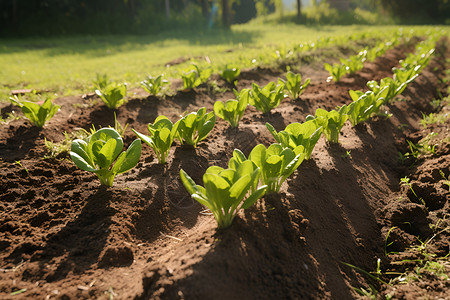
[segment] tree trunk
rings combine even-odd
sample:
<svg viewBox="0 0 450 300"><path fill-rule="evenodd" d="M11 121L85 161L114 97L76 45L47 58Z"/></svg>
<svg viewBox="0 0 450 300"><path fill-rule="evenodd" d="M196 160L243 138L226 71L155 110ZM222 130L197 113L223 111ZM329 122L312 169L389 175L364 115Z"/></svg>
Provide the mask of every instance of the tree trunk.
<svg viewBox="0 0 450 300"><path fill-rule="evenodd" d="M165 10L167 19L170 19L170 5L169 0L165 0Z"/></svg>
<svg viewBox="0 0 450 300"><path fill-rule="evenodd" d="M301 0L297 0L297 16L299 20L301 17Z"/></svg>
<svg viewBox="0 0 450 300"><path fill-rule="evenodd" d="M229 5L229 1L227 0L222 0L222 17L223 25L227 27L231 26L230 25L230 16Z"/></svg>
<svg viewBox="0 0 450 300"><path fill-rule="evenodd" d="M202 15L207 19L209 16L209 9L208 0L201 0Z"/></svg>

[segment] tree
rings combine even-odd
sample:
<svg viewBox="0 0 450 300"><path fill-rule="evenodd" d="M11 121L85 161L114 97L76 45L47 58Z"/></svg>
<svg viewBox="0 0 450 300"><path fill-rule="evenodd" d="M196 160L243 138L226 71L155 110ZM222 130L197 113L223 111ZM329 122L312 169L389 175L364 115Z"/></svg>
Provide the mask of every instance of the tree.
<svg viewBox="0 0 450 300"><path fill-rule="evenodd" d="M230 17L230 5L229 0L222 0L222 21L224 26L229 27L231 22Z"/></svg>
<svg viewBox="0 0 450 300"><path fill-rule="evenodd" d="M299 20L301 17L301 0L297 0L297 16Z"/></svg>

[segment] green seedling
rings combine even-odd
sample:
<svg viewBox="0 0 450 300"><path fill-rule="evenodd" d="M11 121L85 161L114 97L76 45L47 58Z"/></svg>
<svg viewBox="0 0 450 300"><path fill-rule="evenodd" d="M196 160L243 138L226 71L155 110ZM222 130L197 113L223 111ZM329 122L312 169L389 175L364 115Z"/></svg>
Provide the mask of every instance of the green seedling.
<svg viewBox="0 0 450 300"><path fill-rule="evenodd" d="M221 76L224 79L229 83L232 84L235 82L240 74L240 69L235 67L231 68L228 68L222 71Z"/></svg>
<svg viewBox="0 0 450 300"><path fill-rule="evenodd" d="M144 89L147 92L151 95L152 95L156 96L161 90L161 88L165 85L169 84L169 81L164 79L164 75L162 74L155 77L149 76L148 76L146 80L141 81L141 85Z"/></svg>
<svg viewBox="0 0 450 300"><path fill-rule="evenodd" d="M181 181L193 199L197 200L201 204L209 208L217 221L218 228L225 228L229 227L240 209L246 209L252 205L260 198L264 195L267 186L264 185L253 191L251 189L258 180L260 170L251 160L245 160L238 165L236 169L231 168L225 169L215 166L209 167L203 175L203 179L204 187L197 185L187 173L181 169L180 172Z"/></svg>
<svg viewBox="0 0 450 300"><path fill-rule="evenodd" d="M337 110L327 111L321 108L317 109L315 113L315 117L310 115L306 117L306 120L312 120L316 119L319 126L321 126L323 130L323 133L329 142L334 143L339 143L339 137L341 130L348 118L347 111L348 113L348 106L345 105Z"/></svg>
<svg viewBox="0 0 450 300"><path fill-rule="evenodd" d="M183 89L184 91L188 91L194 88L207 81L211 75L212 71L212 68L200 69L197 65L193 64L191 69L184 71L181 76L182 76L183 84Z"/></svg>
<svg viewBox="0 0 450 300"><path fill-rule="evenodd" d="M34 125L41 128L45 125L45 123L53 117L60 108L60 106L53 104L50 98L47 98L42 105L32 102L24 101L20 101L17 96L9 97L12 103L20 107L25 117Z"/></svg>
<svg viewBox="0 0 450 300"><path fill-rule="evenodd" d="M355 74L357 71L361 70L364 66L365 57L364 57L360 55L354 55L356 56L351 56L350 58L345 60L341 60L342 66L343 64L346 68L347 72L351 74Z"/></svg>
<svg viewBox="0 0 450 300"><path fill-rule="evenodd" d="M196 147L198 143L206 138L209 133L213 128L215 124L216 118L214 112L206 113L206 108L204 107L198 110L197 112L193 112L185 116L177 122L175 123L174 127L175 133L174 137L179 140L182 145L184 140L187 144Z"/></svg>
<svg viewBox="0 0 450 300"><path fill-rule="evenodd" d="M111 109L115 109L119 107L123 104L124 104L125 98L127 91L127 85L126 83L120 84L112 83L102 89L96 89L95 92L101 99L106 105L107 107Z"/></svg>
<svg viewBox="0 0 450 300"><path fill-rule="evenodd" d="M408 187L416 198L417 199L425 206L426 206L426 204L422 197L419 197L414 190L411 183L410 182L410 177L409 179L406 175L405 177L400 179L400 184Z"/></svg>
<svg viewBox="0 0 450 300"><path fill-rule="evenodd" d="M114 129L119 133L121 137L123 137L126 130L128 126L128 123L125 123L125 125L120 124L120 122L118 122L115 111L114 113L114 121L115 121L114 125ZM95 129L94 127L94 131L95 133Z"/></svg>
<svg viewBox="0 0 450 300"><path fill-rule="evenodd" d="M337 63L332 65L325 63L324 66L326 70L330 73L330 77L327 78L327 82L328 82L332 80L336 82L339 82L342 76L346 74L347 73L347 69L346 65Z"/></svg>
<svg viewBox="0 0 450 300"><path fill-rule="evenodd" d="M444 185L448 185L447 186L450 191L450 176L446 177L444 172L441 170L439 170L439 172L444 181Z"/></svg>
<svg viewBox="0 0 450 300"><path fill-rule="evenodd" d="M252 161L255 165L261 169L261 182L263 185L267 185L267 193L278 193L282 184L299 166L303 161L305 157L304 148L303 146L298 146L293 149L288 148L284 148L279 144L273 144L266 148L263 144L259 144L253 148L248 159Z"/></svg>
<svg viewBox="0 0 450 300"><path fill-rule="evenodd" d="M138 132L133 129L132 130L137 136L139 138L152 148L154 151L160 164L164 164L166 163L170 148L173 142L174 138L176 134L176 130L173 124L167 117L163 116L158 116L153 124L148 124L148 129L151 136L147 136Z"/></svg>
<svg viewBox="0 0 450 300"><path fill-rule="evenodd" d="M236 95L236 100L232 99L228 100L224 103L220 101L216 101L214 105L214 111L217 116L225 120L230 123L231 127L236 128L240 120L243 116L248 103L250 89L243 89L238 93L235 89L234 91L235 97Z"/></svg>
<svg viewBox="0 0 450 300"><path fill-rule="evenodd" d="M80 169L95 173L100 180L101 184L111 187L116 175L123 173L131 169L138 163L141 153L141 140L137 139L133 141L127 150L122 152L123 147L123 143L122 139L117 131L111 128L102 128L94 133L86 139L77 139L72 142L70 155L73 161Z"/></svg>
<svg viewBox="0 0 450 300"><path fill-rule="evenodd" d="M285 90L287 90L293 99L297 99L303 92L310 83L310 79L309 78L305 80L303 84L302 83L302 78L301 74L296 74L290 71L286 73L286 81L285 81L281 79L280 80L284 85L285 83Z"/></svg>
<svg viewBox="0 0 450 300"><path fill-rule="evenodd" d="M386 98L382 97L383 91L377 94L371 91L364 93L360 91L356 91L350 90L350 95L353 101L350 105L349 103L347 110L348 118L352 125L353 126L368 120L372 115L378 113L380 109L381 105L383 105L385 99Z"/></svg>
<svg viewBox="0 0 450 300"><path fill-rule="evenodd" d="M266 86L261 89L256 83L252 83L252 88L250 92L249 104L254 106L257 109L263 113L269 113L272 109L277 107L283 99L287 97L284 93L284 84L279 82L278 84L273 82L269 82Z"/></svg>
<svg viewBox="0 0 450 300"><path fill-rule="evenodd" d="M79 129L81 130L74 131L70 133L64 132L64 139L59 142L53 142L44 138L44 143L48 151L48 154L44 156L44 159L48 159L52 158L54 159L59 157L63 154L70 152L71 144L74 139L83 139L89 136L89 132L84 129Z"/></svg>
<svg viewBox="0 0 450 300"><path fill-rule="evenodd" d="M305 159L310 159L313 150L322 133L323 129L318 123L317 120L309 120L303 123L292 123L287 126L284 130L277 133L274 127L270 124L266 122L266 127L278 143L283 147L287 148L294 149L300 145L304 147L304 151L306 156Z"/></svg>
<svg viewBox="0 0 450 300"><path fill-rule="evenodd" d="M422 120L420 121L423 127L426 128L427 128L428 125L433 124L444 124L447 119L449 118L448 114L432 113L431 113L428 115L422 113Z"/></svg>
<svg viewBox="0 0 450 300"><path fill-rule="evenodd" d="M108 75L106 74L101 74L97 73L96 76L96 78L93 82L94 88L97 89L102 90L112 83L112 82Z"/></svg>

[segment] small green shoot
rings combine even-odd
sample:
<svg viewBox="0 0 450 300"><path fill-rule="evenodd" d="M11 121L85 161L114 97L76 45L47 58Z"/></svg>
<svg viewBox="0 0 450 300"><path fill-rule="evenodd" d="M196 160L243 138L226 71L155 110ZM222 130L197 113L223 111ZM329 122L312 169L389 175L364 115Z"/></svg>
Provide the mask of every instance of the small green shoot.
<svg viewBox="0 0 450 300"><path fill-rule="evenodd" d="M444 181L444 185L448 185L447 186L449 189L450 191L450 176L446 177L444 172L441 170L439 170L439 172Z"/></svg>
<svg viewBox="0 0 450 300"><path fill-rule="evenodd" d="M115 130L111 128L102 128L84 140L80 139L74 140L71 145L71 150L70 154L73 161L80 169L95 173L100 180L101 184L111 187L116 175L123 173L131 169L138 163L141 153L141 140L137 139L133 141L127 150L122 152L123 146L123 142L119 133Z"/></svg>
<svg viewBox="0 0 450 300"><path fill-rule="evenodd" d="M260 198L264 195L267 186L264 185L253 191L250 190L255 185L258 180L260 169L251 161L245 159L238 165L236 169L232 168L224 169L220 167L216 166L209 167L203 175L203 179L204 187L196 184L192 179L184 170L180 169L180 178L187 191L191 194L192 198L209 208L217 221L218 228L225 228L229 227L240 209L246 209L252 205Z"/></svg>
<svg viewBox="0 0 450 300"><path fill-rule="evenodd" d="M114 125L114 129L119 133L121 137L123 137L126 130L128 126L128 123L127 123L124 125L120 124L117 119L116 114L116 112L114 112L114 121L115 121Z"/></svg>
<svg viewBox="0 0 450 300"><path fill-rule="evenodd" d="M126 83L120 84L112 83L102 89L96 89L95 92L101 99L106 105L108 108L112 109L116 109L122 105L124 104L125 99L127 91L127 85Z"/></svg>
<svg viewBox="0 0 450 300"><path fill-rule="evenodd" d="M161 90L163 86L169 84L169 81L164 79L164 75L162 74L155 77L149 76L145 80L141 81L141 85L144 89L147 92L151 95L152 95L156 96Z"/></svg>
<svg viewBox="0 0 450 300"><path fill-rule="evenodd" d="M410 178L409 178L406 176L400 179L400 184L403 186L407 186L411 191L416 198L417 199L425 206L426 206L426 204L422 197L419 197L414 190L411 183L410 182Z"/></svg>
<svg viewBox="0 0 450 300"><path fill-rule="evenodd" d="M220 74L222 78L226 80L229 84L235 84L235 82L240 74L240 69L236 67L228 67L224 70L223 70L221 74Z"/></svg>
<svg viewBox="0 0 450 300"><path fill-rule="evenodd" d="M176 132L174 137L179 140L182 145L184 140L187 144L196 147L198 143L206 138L209 133L213 128L215 124L216 118L214 112L206 113L206 108L204 107L195 112L188 114L175 123L174 127Z"/></svg>
<svg viewBox="0 0 450 300"><path fill-rule="evenodd" d="M94 80L93 81L94 88L97 89L102 90L112 83L112 82L108 75L106 74L101 74L97 73L96 75L96 79Z"/></svg>
<svg viewBox="0 0 450 300"><path fill-rule="evenodd" d="M212 73L212 69L210 68L200 69L197 65L193 64L192 64L192 68L189 69L183 72L181 76L182 76L183 84L183 91L188 91L194 88L207 81L211 75Z"/></svg>
<svg viewBox="0 0 450 300"><path fill-rule="evenodd" d="M310 115L306 117L306 120L317 120L318 125L323 128L323 132L327 140L331 143L339 143L339 138L341 130L348 118L347 111L348 113L349 108L345 105L337 110L326 111L325 109L318 108L315 113L315 117Z"/></svg>
<svg viewBox="0 0 450 300"><path fill-rule="evenodd" d="M21 294L27 291L27 289L25 288L18 290L10 293L11 296L13 296Z"/></svg>
<svg viewBox="0 0 450 300"><path fill-rule="evenodd" d="M48 154L44 156L44 159L54 159L59 157L65 153L70 153L71 144L74 139L84 139L90 135L85 129L80 129L70 133L64 132L64 139L59 142L53 142L45 138L44 141Z"/></svg>
<svg viewBox="0 0 450 300"><path fill-rule="evenodd" d="M347 68L345 65L337 63L332 65L325 63L324 66L326 70L330 73L330 77L327 78L327 82L329 82L332 80L336 82L339 82L342 76L346 74L347 72Z"/></svg>
<svg viewBox="0 0 450 300"><path fill-rule="evenodd" d="M300 145L304 147L304 151L306 155L306 160L310 159L313 150L322 133L323 129L321 125L315 120L309 120L303 123L292 123L287 126L284 130L277 133L274 127L270 123L266 123L266 127L278 143L283 147L293 149Z"/></svg>
<svg viewBox="0 0 450 300"><path fill-rule="evenodd" d="M303 161L305 157L304 148L303 146L298 146L293 149L288 148L284 148L279 144L273 144L266 148L263 144L259 144L253 148L249 155L248 159L261 169L261 182L263 185L267 185L267 193L278 193L282 184L299 166Z"/></svg>
<svg viewBox="0 0 450 300"><path fill-rule="evenodd" d="M41 128L45 125L45 123L53 117L60 108L60 106L53 104L50 98L47 98L42 105L32 102L24 101L20 101L17 96L13 96L15 97L10 97L11 102L16 105L20 107L25 117L34 125Z"/></svg>
<svg viewBox="0 0 450 300"><path fill-rule="evenodd" d="M21 167L25 170L28 175L29 173L29 172L27 168L23 166L23 165L20 160L19 161L15 161L15 164L19 165Z"/></svg>
<svg viewBox="0 0 450 300"><path fill-rule="evenodd" d="M306 79L302 85L302 78L301 74L296 74L290 71L288 71L286 75L286 81L285 81L281 79L279 80L285 84L285 90L287 90L292 98L292 99L296 99L303 93L306 88L310 83L310 78Z"/></svg>
<svg viewBox="0 0 450 300"><path fill-rule="evenodd" d="M240 119L243 117L246 108L248 104L249 95L250 89L242 89L240 92L234 91L237 100L232 99L228 100L224 103L220 101L216 101L214 105L214 111L217 116L225 120L230 123L231 127L235 128L238 127Z"/></svg>
<svg viewBox="0 0 450 300"><path fill-rule="evenodd" d="M138 137L153 149L157 157L159 164L164 164L166 163L170 148L173 142L174 138L176 134L176 129L171 121L167 117L163 116L158 116L153 124L148 124L148 129L150 133L150 136L147 136L138 132L133 129L132 130Z"/></svg>
<svg viewBox="0 0 450 300"><path fill-rule="evenodd" d="M272 109L277 107L283 99L288 96L284 94L284 90L285 84L280 82L277 84L273 82L269 82L265 87L261 88L255 83L253 81L251 92L250 90L249 104L254 106L255 108L263 113L269 113Z"/></svg>

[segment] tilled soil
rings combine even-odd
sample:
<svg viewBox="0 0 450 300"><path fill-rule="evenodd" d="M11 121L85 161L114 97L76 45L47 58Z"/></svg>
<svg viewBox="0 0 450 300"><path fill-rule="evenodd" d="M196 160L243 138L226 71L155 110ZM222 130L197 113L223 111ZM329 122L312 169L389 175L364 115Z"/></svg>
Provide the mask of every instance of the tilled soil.
<svg viewBox="0 0 450 300"><path fill-rule="evenodd" d="M392 260L385 252L401 252L439 232L430 242L436 254L444 256L449 252L450 238L442 229L449 226L449 189L443 176L450 176L450 158L449 123L428 125L425 130L421 124L422 114L436 111L430 103L448 88L442 82L449 53L443 46L415 82L410 84L398 101L385 108L393 117L378 116L353 128L347 123L343 128L339 145L330 145L321 137L312 155L282 187L280 194L267 196L245 212L241 212L229 229L219 231L211 214L189 196L179 180L179 169L184 169L199 184L206 167L213 165L225 167L235 147L247 154L258 144L269 145L275 141L265 127L267 121L280 131L290 123L303 121L318 108L332 109L350 101L349 89L365 90L366 81L393 75L391 69L415 47L412 43L395 47L353 76L344 78L340 83L326 82L328 74L322 67L324 61L308 64L293 63L292 69L314 80L298 100L286 99L269 115L264 115L249 106L237 130L231 129L225 121L219 119L209 137L195 149L175 143L166 165L158 165L153 151L145 144L140 162L130 172L117 176L112 189L101 186L96 176L77 168L66 154L56 159L41 159L47 152L43 139L61 141L64 131L71 132L77 129L114 125L114 114L102 104L93 105L95 97L64 97L54 100L63 107L41 131L24 119L11 121L0 128L0 298L5 299L159 299L352 299L358 296L352 287L359 288L373 282L347 263L368 271L375 271L377 259L381 258L383 271L392 268ZM217 94L204 86L187 93L181 92L165 98L147 97L143 90L136 90L130 100L116 111L118 120L141 132L160 114L176 121L184 111L193 111L204 106L211 111L215 101L233 98L231 91ZM436 298L449 299L449 281L443 283L430 277L425 285L404 285L386 291L401 299ZM440 140L434 155L400 161L399 154L409 151L407 139L416 142L431 132L437 132ZM242 72L238 85L239 89L256 82L261 85L285 75L281 69L254 69ZM124 140L127 146L136 138L128 128ZM409 179L415 194L399 180L406 175ZM18 108L2 103L2 114ZM11 292L27 289L14 297ZM228 86L218 78L218 86Z"/></svg>

